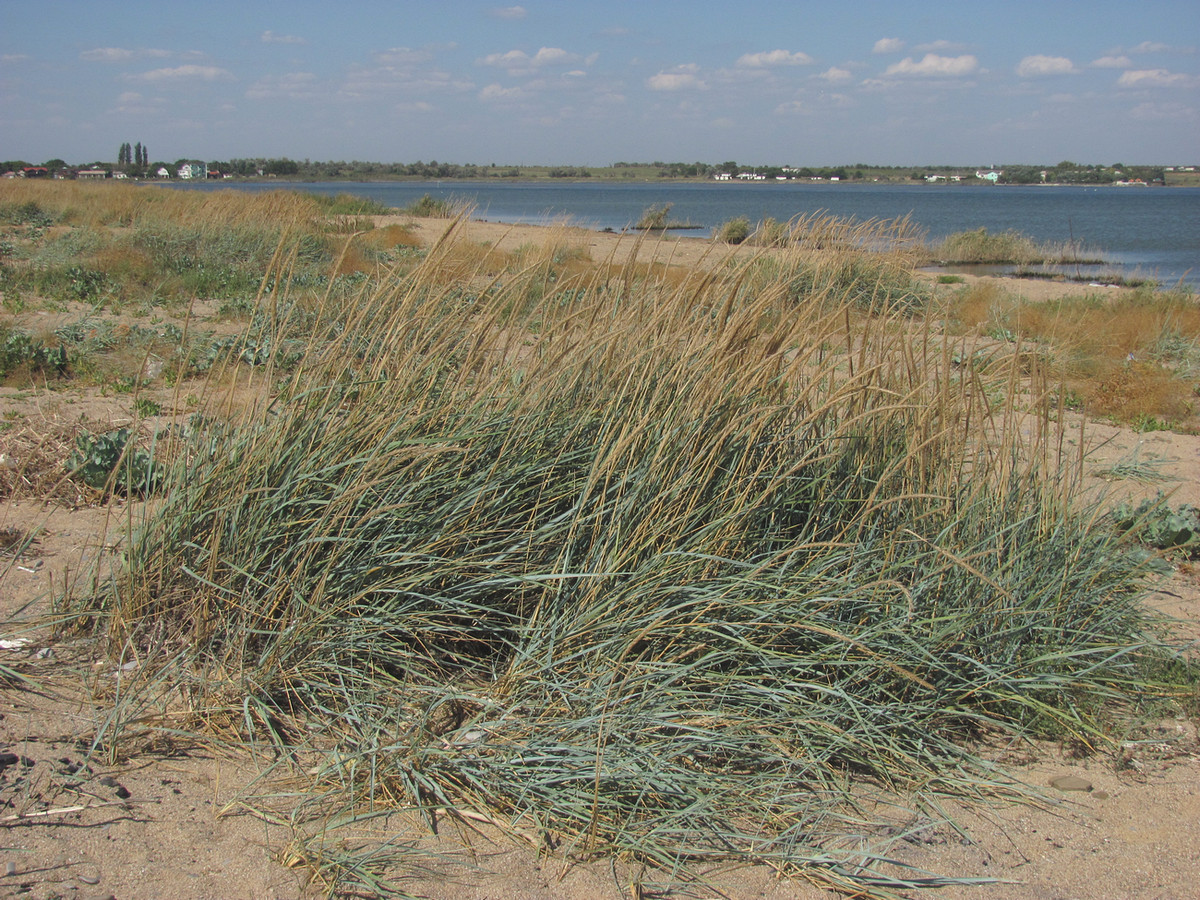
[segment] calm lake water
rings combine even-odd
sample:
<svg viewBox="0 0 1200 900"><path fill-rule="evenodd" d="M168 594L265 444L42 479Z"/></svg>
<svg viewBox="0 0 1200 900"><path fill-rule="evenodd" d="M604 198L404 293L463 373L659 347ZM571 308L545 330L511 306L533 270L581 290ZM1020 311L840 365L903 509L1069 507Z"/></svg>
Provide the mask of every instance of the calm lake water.
<svg viewBox="0 0 1200 900"><path fill-rule="evenodd" d="M1105 270L1156 278L1166 286L1181 281L1200 289L1200 188L920 185L778 182L754 183L541 183L485 182L275 183L228 183L185 185L197 189L235 188L243 190L296 189L325 194L353 193L392 207L405 207L426 195L473 204L476 217L498 222L548 224L565 220L584 227L619 231L632 225L650 205L671 203L671 218L700 227L684 234L706 236L729 219L744 216L755 222L769 217L781 221L821 211L858 220L910 217L933 241L953 233L983 227L993 232L1016 230L1040 242L1075 243L1105 261Z"/></svg>

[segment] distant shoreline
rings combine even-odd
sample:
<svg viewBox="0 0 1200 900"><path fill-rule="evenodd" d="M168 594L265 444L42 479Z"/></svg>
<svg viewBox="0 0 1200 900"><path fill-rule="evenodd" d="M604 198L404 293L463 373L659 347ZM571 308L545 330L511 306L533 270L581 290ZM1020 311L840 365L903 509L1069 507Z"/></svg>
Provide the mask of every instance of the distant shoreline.
<svg viewBox="0 0 1200 900"><path fill-rule="evenodd" d="M851 187L879 185L902 186L926 189L939 189L973 187L1016 188L1047 187L1089 189L1116 187L1143 187L1159 189L1192 189L1200 187L1200 178L1193 184L1151 184L1133 185L1117 182L1086 184L1062 182L1014 183L990 183L979 180L931 183L903 178L836 181L825 179L791 179L784 181L720 181L710 178L652 178L630 179L549 178L533 176L497 178L450 178L440 179L410 176L385 177L361 179L339 178L311 178L256 176L236 176L232 178L193 182L177 179L129 179L132 184L210 184L216 186L231 182L242 184L427 184L436 186L522 184L621 186L635 184L682 184L766 187L792 186L817 187L836 185Z"/></svg>

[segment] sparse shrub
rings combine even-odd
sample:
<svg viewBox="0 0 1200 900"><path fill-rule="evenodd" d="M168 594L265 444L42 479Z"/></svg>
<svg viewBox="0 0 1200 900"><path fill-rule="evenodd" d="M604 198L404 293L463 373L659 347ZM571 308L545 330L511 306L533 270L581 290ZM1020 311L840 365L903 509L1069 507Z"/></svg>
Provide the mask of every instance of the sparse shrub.
<svg viewBox="0 0 1200 900"><path fill-rule="evenodd" d="M777 221L772 218L767 218L761 222L750 237L750 242L757 246L779 248L787 245L790 239L790 230L788 225Z"/></svg>
<svg viewBox="0 0 1200 900"><path fill-rule="evenodd" d="M357 195L346 193L340 193L333 196L318 194L312 195L316 203L326 215L335 216L373 216L393 214L395 210L382 204L375 200Z"/></svg>
<svg viewBox="0 0 1200 900"><path fill-rule="evenodd" d="M31 200L30 201L10 203L0 203L0 224L4 224L17 226L26 225L42 228L48 227L55 223L55 216L41 206L38 202Z"/></svg>
<svg viewBox="0 0 1200 900"><path fill-rule="evenodd" d="M804 263L791 278L789 289L793 298L820 297L833 299L837 302L849 301L859 308L874 313L892 312L917 313L926 308L931 296L930 288L914 276L911 270L882 256L864 251L842 251L828 254Z"/></svg>
<svg viewBox="0 0 1200 900"><path fill-rule="evenodd" d="M979 229L951 234L934 247L934 255L944 264L1026 264L1041 261L1041 255L1031 239L1014 231L990 234L986 228Z"/></svg>
<svg viewBox="0 0 1200 900"><path fill-rule="evenodd" d="M423 218L455 218L462 210L450 200L443 198L436 198L429 194L425 194L419 199L407 207L403 208L402 212L411 216Z"/></svg>
<svg viewBox="0 0 1200 900"><path fill-rule="evenodd" d="M1086 254L1074 244L1039 244L1026 235L1012 230L998 233L979 228L975 230L954 233L935 244L931 251L935 259L942 265L980 264L1030 266L1049 263L1089 263L1102 262L1093 254Z"/></svg>
<svg viewBox="0 0 1200 900"><path fill-rule="evenodd" d="M672 207L671 202L659 205L652 205L646 208L635 225L635 229L652 231L657 230L666 230L669 226L669 214Z"/></svg>
<svg viewBox="0 0 1200 900"><path fill-rule="evenodd" d="M732 245L738 245L746 241L750 235L750 223L748 217L738 217L727 221L721 225L716 234L716 239L721 242Z"/></svg>

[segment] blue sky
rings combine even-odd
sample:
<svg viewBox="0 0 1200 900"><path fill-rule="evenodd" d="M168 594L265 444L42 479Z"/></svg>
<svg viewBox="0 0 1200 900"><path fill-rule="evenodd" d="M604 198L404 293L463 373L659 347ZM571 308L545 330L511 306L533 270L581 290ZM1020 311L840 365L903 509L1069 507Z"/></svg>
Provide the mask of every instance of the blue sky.
<svg viewBox="0 0 1200 900"><path fill-rule="evenodd" d="M706 0L525 0L520 5L454 0L231 2L172 4L142 0L24 3L0 1L0 159L114 161L121 142L144 142L154 160L280 157L320 160L588 165L657 160L812 165L864 162L884 165L1046 163L1200 164L1200 20L1194 0L992 2L710 2Z"/></svg>

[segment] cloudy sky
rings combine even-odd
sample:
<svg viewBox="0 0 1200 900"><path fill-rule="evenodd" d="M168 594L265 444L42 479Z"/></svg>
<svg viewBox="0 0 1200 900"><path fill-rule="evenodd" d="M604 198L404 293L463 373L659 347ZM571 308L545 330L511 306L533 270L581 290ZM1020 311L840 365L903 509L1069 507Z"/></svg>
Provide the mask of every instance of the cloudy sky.
<svg viewBox="0 0 1200 900"><path fill-rule="evenodd" d="M523 0L520 6L460 0L264 0L213 0L178 5L136 0L45 1L35 6L0 0L0 159L115 160L121 142L144 142L155 160L279 157L320 160L588 165L651 160L817 165L863 162L883 165L1046 163L1200 164L1200 20L1194 0L1028 0L840 3L793 0Z"/></svg>

